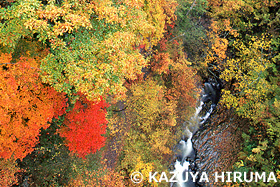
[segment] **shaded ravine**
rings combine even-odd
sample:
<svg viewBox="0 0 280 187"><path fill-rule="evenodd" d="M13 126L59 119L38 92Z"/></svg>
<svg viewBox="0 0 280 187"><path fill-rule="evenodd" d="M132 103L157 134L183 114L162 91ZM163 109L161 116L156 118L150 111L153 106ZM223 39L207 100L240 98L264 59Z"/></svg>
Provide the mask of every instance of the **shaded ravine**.
<svg viewBox="0 0 280 187"><path fill-rule="evenodd" d="M117 133L112 136L108 137L107 143L105 146L105 150L102 157L102 160L104 160L106 167L114 170L115 169L119 158L120 150L122 149L124 142L123 137L124 139L123 134L125 132L118 131ZM113 112L118 113L122 116L123 120L124 121L115 122L114 126L115 126L116 129L123 129L123 127L127 127L128 130L128 124L126 120L126 116L125 111L126 108L124 102L120 101L116 104L118 110Z"/></svg>
<svg viewBox="0 0 280 187"><path fill-rule="evenodd" d="M192 187L204 185L193 181L192 176L191 178L190 173L195 173L200 170L197 167L197 156L196 151L193 146L193 142L192 140L193 136L207 121L213 112L217 105L219 100L222 87L220 81L217 82L211 81L204 83L204 87L202 90L201 96L199 100L199 104L194 114L190 119L183 124L184 128L183 136L177 147L178 149L176 156L177 158L174 164L174 170L177 174L176 178L178 182L170 184L173 187L175 186L180 187ZM198 181L199 175L198 178L194 181Z"/></svg>

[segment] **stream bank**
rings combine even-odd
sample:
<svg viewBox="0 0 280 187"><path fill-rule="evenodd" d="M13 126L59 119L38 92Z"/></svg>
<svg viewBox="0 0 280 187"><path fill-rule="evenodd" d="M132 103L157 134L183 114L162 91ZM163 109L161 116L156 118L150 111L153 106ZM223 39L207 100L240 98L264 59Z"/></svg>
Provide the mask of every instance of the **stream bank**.
<svg viewBox="0 0 280 187"><path fill-rule="evenodd" d="M198 173L206 172L209 179L209 183L197 183L201 186L210 187L214 187L221 186L221 183L215 183L214 176L214 172L230 171L233 164L237 161L238 155L241 149L242 137L242 127L248 122L243 119L239 118L238 116L234 115L232 111L222 107L223 106L218 106L216 111L211 117L194 135L192 139L193 146L196 151L196 169Z"/></svg>

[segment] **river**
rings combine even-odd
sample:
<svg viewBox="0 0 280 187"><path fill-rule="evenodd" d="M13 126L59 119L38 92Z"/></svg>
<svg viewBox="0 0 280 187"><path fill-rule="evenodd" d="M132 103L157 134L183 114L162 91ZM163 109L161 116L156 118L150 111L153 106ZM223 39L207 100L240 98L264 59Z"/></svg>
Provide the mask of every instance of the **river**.
<svg viewBox="0 0 280 187"><path fill-rule="evenodd" d="M184 129L183 136L177 146L176 156L177 158L174 164L174 170L177 174L177 182L171 184L171 187L194 187L201 186L196 182L199 181L200 174L196 173L197 169L196 162L196 152L193 147L192 139L194 134L205 124L213 112L220 98L221 84L215 81L213 81L204 83L204 86L202 90L201 95L198 101L199 104L196 108L195 112L191 118L183 124Z"/></svg>

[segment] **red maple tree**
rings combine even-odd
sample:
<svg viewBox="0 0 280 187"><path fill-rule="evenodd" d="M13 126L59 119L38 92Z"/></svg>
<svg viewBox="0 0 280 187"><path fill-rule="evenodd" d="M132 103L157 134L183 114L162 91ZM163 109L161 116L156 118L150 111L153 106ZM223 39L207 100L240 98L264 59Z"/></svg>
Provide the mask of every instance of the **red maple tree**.
<svg viewBox="0 0 280 187"><path fill-rule="evenodd" d="M60 135L66 138L66 144L71 152L77 153L80 157L84 158L88 153L95 153L99 149L104 146L106 138L101 134L105 134L107 125L106 114L107 113L105 107L108 107L108 104L102 99L98 102L94 101L90 101L83 95L79 94L81 99L75 103L74 107L71 111L66 114L64 124L66 125L61 130Z"/></svg>

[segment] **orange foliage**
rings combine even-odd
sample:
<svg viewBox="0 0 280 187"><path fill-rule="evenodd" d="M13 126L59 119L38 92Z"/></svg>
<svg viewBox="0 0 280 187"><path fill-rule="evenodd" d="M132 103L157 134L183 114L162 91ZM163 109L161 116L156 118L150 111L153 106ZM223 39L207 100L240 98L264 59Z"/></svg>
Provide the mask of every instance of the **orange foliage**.
<svg viewBox="0 0 280 187"><path fill-rule="evenodd" d="M68 186L72 187L81 186L85 186L104 187L104 186L108 187L112 186L123 187L125 186L123 181L124 177L119 173L116 172L111 169L108 169L104 167L103 167L96 171L92 172L86 171L82 174L77 176L75 179L71 179L68 185Z"/></svg>
<svg viewBox="0 0 280 187"><path fill-rule="evenodd" d="M20 58L18 62L14 64L9 63L12 59L10 54L0 54L0 104L0 157L7 159L12 157L21 159L25 157L28 153L32 152L34 147L38 141L38 136L41 128L47 129L50 125L46 123L51 121L53 117L57 117L65 112L66 106L66 100L65 95L57 92L53 89L42 84L39 78L38 65L34 59L30 58Z"/></svg>
<svg viewBox="0 0 280 187"><path fill-rule="evenodd" d="M178 104L177 103L178 114L181 116L186 116L190 110L185 109L189 107L194 107L196 103L196 97L195 92L197 91L195 83L195 73L193 69L190 65L192 64L186 60L187 58L185 54L181 45L178 41L174 39L173 33L174 21L176 17L173 20L166 24L165 28L168 30L164 33L164 37L159 42L159 52L154 53L151 63L151 70L156 73L162 75L163 80L169 85L165 96L168 100L175 100Z"/></svg>
<svg viewBox="0 0 280 187"><path fill-rule="evenodd" d="M101 178L100 187L106 186L110 186L115 185L113 186L123 187L125 186L123 181L124 177L119 173L112 171L114 170L109 169L107 173Z"/></svg>
<svg viewBox="0 0 280 187"><path fill-rule="evenodd" d="M165 73L165 74L169 73L169 64L170 66L173 62L170 58L170 57L169 53L157 53L153 56L153 60L154 58L155 62L151 63L151 67L152 71L157 72L159 74Z"/></svg>
<svg viewBox="0 0 280 187"><path fill-rule="evenodd" d="M170 90L171 95L175 97L175 98L178 102L178 109L184 111L185 111L187 107L195 107L198 90L196 87L195 71L190 67L188 62L183 58L185 57L180 57L177 62L174 66L171 73L172 77L172 81L174 86L174 88ZM182 116L187 116L187 113Z"/></svg>

